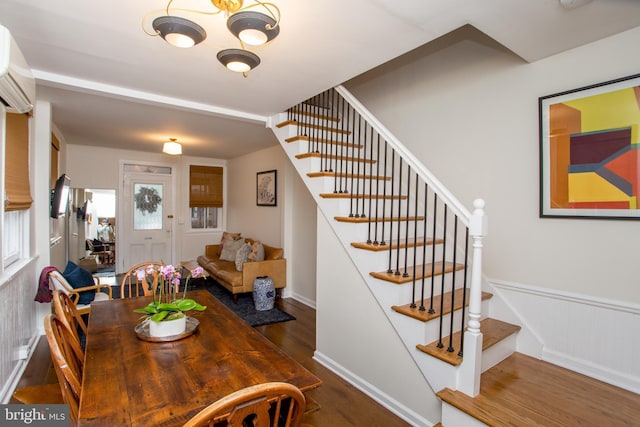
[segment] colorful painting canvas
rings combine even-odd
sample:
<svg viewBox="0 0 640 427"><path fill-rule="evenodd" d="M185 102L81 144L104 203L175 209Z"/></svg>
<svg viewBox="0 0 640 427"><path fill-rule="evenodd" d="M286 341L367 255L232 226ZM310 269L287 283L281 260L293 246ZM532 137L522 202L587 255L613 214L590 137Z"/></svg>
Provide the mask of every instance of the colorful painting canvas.
<svg viewBox="0 0 640 427"><path fill-rule="evenodd" d="M545 217L622 218L636 219L640 216L639 202L640 194L640 150L638 128L640 124L640 76L632 76L627 78L540 98L541 204L540 216Z"/></svg>

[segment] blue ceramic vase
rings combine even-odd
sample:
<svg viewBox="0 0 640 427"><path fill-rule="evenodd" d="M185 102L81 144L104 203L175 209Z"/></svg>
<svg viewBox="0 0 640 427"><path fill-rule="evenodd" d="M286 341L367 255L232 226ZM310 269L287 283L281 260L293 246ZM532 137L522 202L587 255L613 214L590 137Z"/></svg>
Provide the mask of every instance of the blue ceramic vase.
<svg viewBox="0 0 640 427"><path fill-rule="evenodd" d="M262 311L269 310L274 308L275 296L275 289L273 279L268 276L259 276L254 279L253 286L253 297L256 311Z"/></svg>

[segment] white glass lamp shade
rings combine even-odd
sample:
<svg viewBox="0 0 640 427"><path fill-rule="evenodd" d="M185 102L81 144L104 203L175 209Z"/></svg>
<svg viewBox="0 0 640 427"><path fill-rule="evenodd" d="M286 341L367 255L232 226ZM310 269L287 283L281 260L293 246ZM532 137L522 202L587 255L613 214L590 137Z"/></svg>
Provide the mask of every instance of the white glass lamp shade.
<svg viewBox="0 0 640 427"><path fill-rule="evenodd" d="M241 73L245 73L256 67L260 64L260 58L255 54L249 51L241 49L226 49L219 52L217 55L218 60L227 68L232 71Z"/></svg>
<svg viewBox="0 0 640 427"><path fill-rule="evenodd" d="M182 148L181 144L175 141L175 139L171 139L171 140L164 143L163 148L163 152L167 154L174 155L181 155L182 153Z"/></svg>
<svg viewBox="0 0 640 427"><path fill-rule="evenodd" d="M153 21L152 25L157 34L161 36L167 42L176 47L187 48L191 47L203 41L206 37L206 31L199 25L187 19L175 16L162 16L157 18Z"/></svg>
<svg viewBox="0 0 640 427"><path fill-rule="evenodd" d="M273 18L263 13L254 11L243 11L234 14L227 19L227 28L238 38L247 45L256 46L264 44L274 39L279 33L279 26Z"/></svg>

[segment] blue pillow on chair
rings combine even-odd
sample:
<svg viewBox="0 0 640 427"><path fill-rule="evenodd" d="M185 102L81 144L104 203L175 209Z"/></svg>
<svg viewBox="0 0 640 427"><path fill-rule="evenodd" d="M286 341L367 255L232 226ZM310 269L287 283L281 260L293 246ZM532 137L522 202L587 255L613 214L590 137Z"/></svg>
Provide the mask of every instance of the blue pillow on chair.
<svg viewBox="0 0 640 427"><path fill-rule="evenodd" d="M95 285L92 275L89 271L82 268L69 260L62 275L73 288L78 288ZM95 290L91 290L89 291L84 291L79 293L79 298L77 302L79 304L88 304L95 299Z"/></svg>

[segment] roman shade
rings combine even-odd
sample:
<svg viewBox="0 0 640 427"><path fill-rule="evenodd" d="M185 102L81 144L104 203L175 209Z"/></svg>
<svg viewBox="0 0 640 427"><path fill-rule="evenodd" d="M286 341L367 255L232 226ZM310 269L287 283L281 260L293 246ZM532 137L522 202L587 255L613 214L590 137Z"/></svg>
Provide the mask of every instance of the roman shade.
<svg viewBox="0 0 640 427"><path fill-rule="evenodd" d="M29 209L32 203L32 198L30 193L29 170L29 118L27 114L6 113L6 120L5 168L5 194L4 207L5 211L12 211Z"/></svg>
<svg viewBox="0 0 640 427"><path fill-rule="evenodd" d="M189 208L200 207L213 207L215 208L223 206L223 167L218 167L190 165L190 189Z"/></svg>

